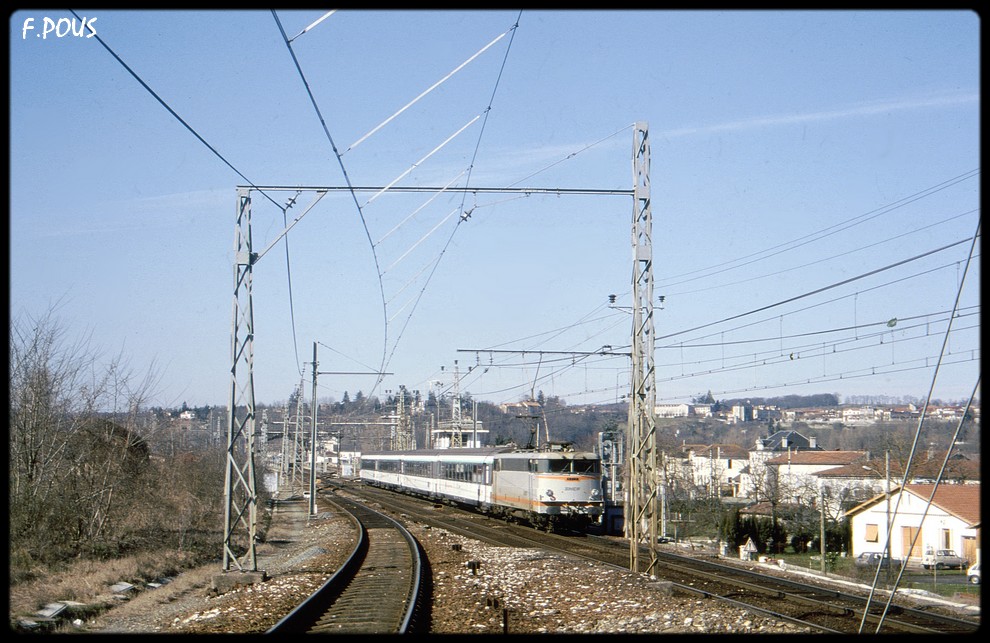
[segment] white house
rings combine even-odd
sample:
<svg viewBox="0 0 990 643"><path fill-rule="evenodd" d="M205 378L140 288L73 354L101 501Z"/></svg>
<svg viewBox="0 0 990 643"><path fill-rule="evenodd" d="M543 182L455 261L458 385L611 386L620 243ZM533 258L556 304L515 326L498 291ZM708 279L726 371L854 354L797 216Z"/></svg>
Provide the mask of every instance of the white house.
<svg viewBox="0 0 990 643"><path fill-rule="evenodd" d="M860 426L871 425L876 422L876 412L874 408L867 406L853 406L851 407L842 407L841 412L842 424L849 426Z"/></svg>
<svg viewBox="0 0 990 643"><path fill-rule="evenodd" d="M704 446L695 446L688 451L687 458L695 486L708 490L708 495L712 497L728 496L737 497L741 494L741 476L749 464L749 452L742 447L732 444L717 444Z"/></svg>
<svg viewBox="0 0 990 643"><path fill-rule="evenodd" d="M713 415L713 404L695 404L690 406L690 414L698 417L709 418Z"/></svg>
<svg viewBox="0 0 990 643"><path fill-rule="evenodd" d="M926 549L953 549L972 563L979 559L980 541L980 486L976 484L941 484L936 488L930 484L910 484L892 489L888 506L885 494L880 494L850 509L845 514L851 524L853 556L863 552L884 551L887 539L887 518L890 517L890 557L919 563Z"/></svg>
<svg viewBox="0 0 990 643"><path fill-rule="evenodd" d="M689 417L691 406L684 403L676 403L674 404L657 404L654 409L655 417L662 418L685 417Z"/></svg>
<svg viewBox="0 0 990 643"><path fill-rule="evenodd" d="M776 490L780 502L791 502L816 506L824 500L830 513L837 515L841 512L840 506L843 499L847 497L845 481L840 479L829 479L825 474L838 468L844 468L851 464L865 462L869 456L865 451L811 450L785 452L763 463L770 475L771 488Z"/></svg>
<svg viewBox="0 0 990 643"><path fill-rule="evenodd" d="M817 439L813 436L809 438L793 430L782 430L763 437L758 437L755 442L755 450L749 451L749 466L740 477L740 495L758 500L766 500L764 493L767 481L767 461L786 453L805 450L822 450L817 445Z"/></svg>

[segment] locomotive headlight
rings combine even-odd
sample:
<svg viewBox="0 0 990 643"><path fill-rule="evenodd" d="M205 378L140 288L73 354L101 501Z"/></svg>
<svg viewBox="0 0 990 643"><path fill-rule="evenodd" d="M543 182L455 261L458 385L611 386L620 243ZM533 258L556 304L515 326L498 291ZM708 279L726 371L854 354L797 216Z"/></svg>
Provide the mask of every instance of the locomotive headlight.
<svg viewBox="0 0 990 643"><path fill-rule="evenodd" d="M601 490L597 488L593 488L595 489L592 489L591 494L592 499L595 499L601 496Z"/></svg>

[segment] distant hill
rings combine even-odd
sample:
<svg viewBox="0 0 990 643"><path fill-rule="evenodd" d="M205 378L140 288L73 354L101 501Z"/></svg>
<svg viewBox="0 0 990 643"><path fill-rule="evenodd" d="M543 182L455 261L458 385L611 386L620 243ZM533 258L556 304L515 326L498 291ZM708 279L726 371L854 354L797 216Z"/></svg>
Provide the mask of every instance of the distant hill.
<svg viewBox="0 0 990 643"><path fill-rule="evenodd" d="M782 409L801 408L818 408L839 406L840 402L838 396L834 394L815 394L806 396L798 395L788 395L779 397L763 398L753 398L718 400L723 407L743 404L752 405L775 406Z"/></svg>

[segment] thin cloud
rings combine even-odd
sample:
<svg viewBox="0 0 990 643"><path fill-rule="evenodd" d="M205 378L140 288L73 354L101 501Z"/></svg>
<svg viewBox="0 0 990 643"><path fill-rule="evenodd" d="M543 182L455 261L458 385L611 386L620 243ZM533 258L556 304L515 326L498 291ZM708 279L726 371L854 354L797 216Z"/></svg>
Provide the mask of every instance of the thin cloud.
<svg viewBox="0 0 990 643"><path fill-rule="evenodd" d="M659 136L668 137L687 136L706 133L736 131L766 127L877 115L897 111L911 110L959 105L979 102L979 96L972 94L957 94L953 95L929 97L899 101L862 104L851 108L802 114L768 116L713 125L666 130L658 133Z"/></svg>
<svg viewBox="0 0 990 643"><path fill-rule="evenodd" d="M63 207L50 209L51 216L46 220L33 216L21 217L22 233L34 240L87 235L106 235L117 236L127 232L138 231L145 232L152 228L172 228L182 225L187 225L189 212L197 213L216 211L218 207L229 207L232 213L236 192L232 188L228 189L201 190L134 198L92 204L71 211Z"/></svg>

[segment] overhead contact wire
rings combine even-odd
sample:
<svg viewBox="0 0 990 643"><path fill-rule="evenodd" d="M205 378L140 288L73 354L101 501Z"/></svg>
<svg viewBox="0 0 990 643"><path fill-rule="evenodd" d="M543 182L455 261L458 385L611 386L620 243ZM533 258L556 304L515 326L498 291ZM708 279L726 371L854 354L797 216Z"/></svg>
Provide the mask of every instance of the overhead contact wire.
<svg viewBox="0 0 990 643"><path fill-rule="evenodd" d="M385 366L385 355L388 343L388 316L381 270L374 242L370 234L361 205L358 201L353 185L321 111L289 40L275 10L271 10L272 14L312 104L320 121L323 130L341 170L353 201L356 207L369 244L371 248L377 275L382 304L383 324L383 341L382 360L377 379L371 390L371 395L384 378Z"/></svg>
<svg viewBox="0 0 990 643"><path fill-rule="evenodd" d="M975 169L916 193L834 225L773 247L744 256L737 259L673 276L668 279L675 279L725 266L729 267L677 282L666 281L657 287L668 287L720 273L732 268L736 268L801 246L826 237L864 222L945 189L970 178L980 173L980 169ZM751 258L752 262L738 263Z"/></svg>
<svg viewBox="0 0 990 643"><path fill-rule="evenodd" d="M488 105L484 111L484 117L469 167L465 185L470 184L471 176L492 106L512 45L522 12L520 9L515 22L509 30L510 36L503 59ZM430 271L424 284L414 302L411 310L397 336L388 357L383 364L383 372L393 356L401 338L435 272L461 224L467 219L465 215L458 219L451 233L436 259ZM461 207L463 211L463 205L467 192L462 197Z"/></svg>

